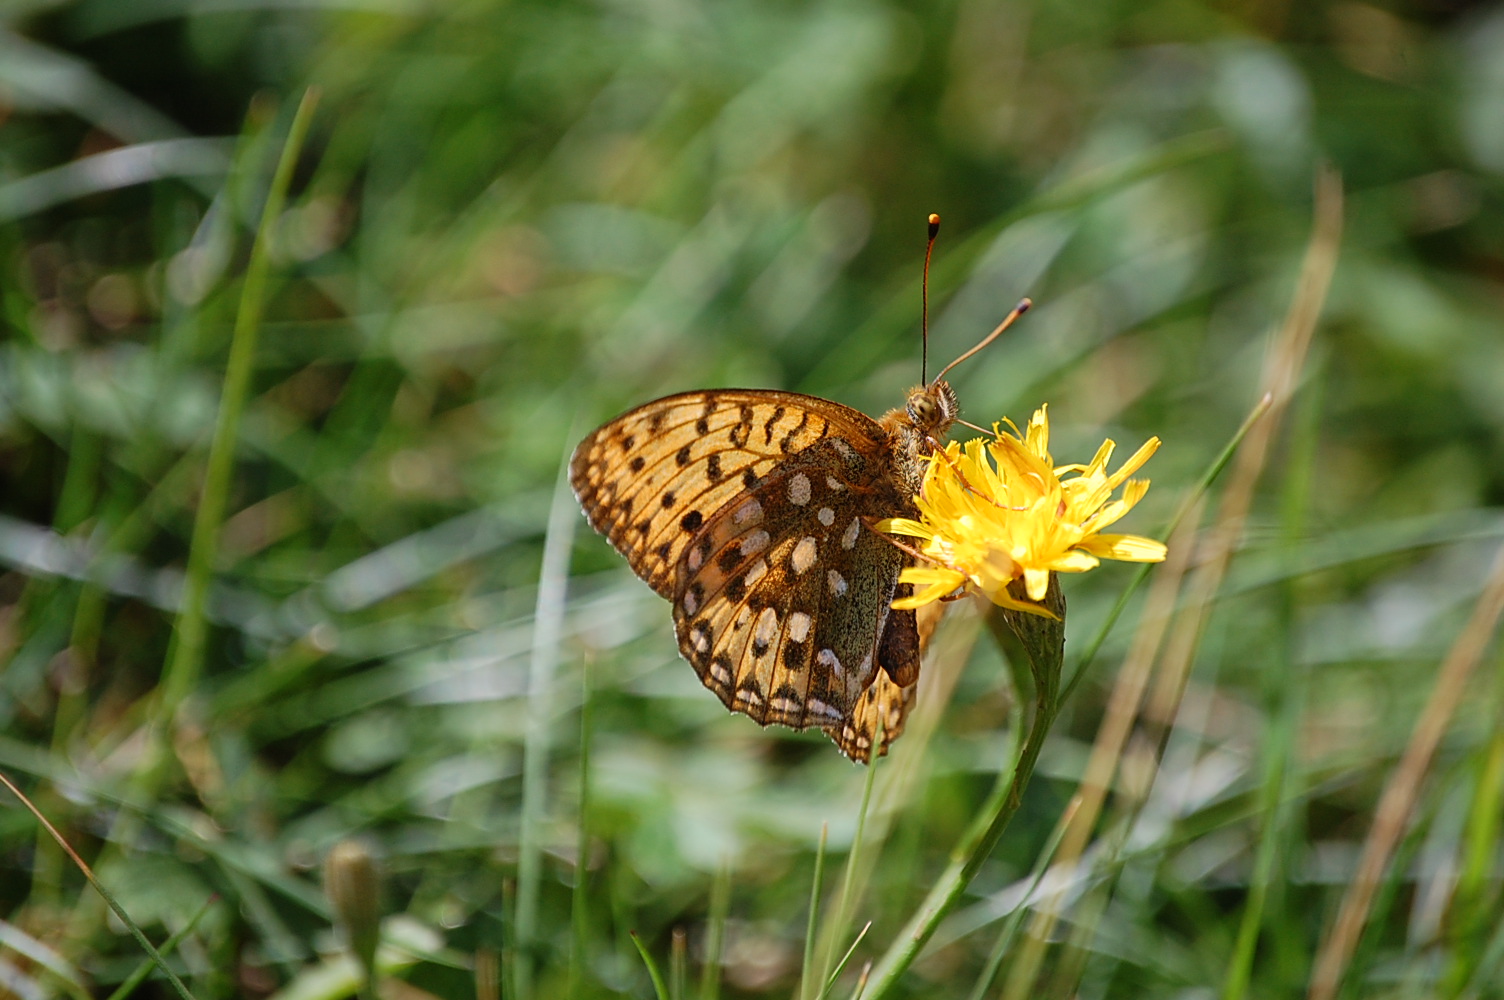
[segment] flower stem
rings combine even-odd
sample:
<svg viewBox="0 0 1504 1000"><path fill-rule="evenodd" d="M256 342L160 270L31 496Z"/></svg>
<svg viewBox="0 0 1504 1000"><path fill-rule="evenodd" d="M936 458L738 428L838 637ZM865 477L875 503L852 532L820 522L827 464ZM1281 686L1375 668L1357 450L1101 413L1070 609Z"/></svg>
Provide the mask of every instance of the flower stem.
<svg viewBox="0 0 1504 1000"><path fill-rule="evenodd" d="M1059 710L1058 692L1063 654L1065 604L1057 580L1053 575L1043 604L1060 617L1057 621L993 605L986 616L987 627L1006 650L1021 647L1033 674L1035 707L1028 734L1000 772L998 781L952 854L950 863L871 973L865 1000L878 1000L889 991L918 956L945 916L952 910L995 847L1019 807L1044 742Z"/></svg>

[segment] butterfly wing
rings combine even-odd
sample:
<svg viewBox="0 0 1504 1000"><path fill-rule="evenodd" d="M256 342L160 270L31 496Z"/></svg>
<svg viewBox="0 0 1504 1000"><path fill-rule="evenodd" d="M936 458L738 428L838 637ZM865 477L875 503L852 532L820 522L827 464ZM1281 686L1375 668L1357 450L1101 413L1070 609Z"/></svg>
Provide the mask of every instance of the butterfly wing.
<svg viewBox="0 0 1504 1000"><path fill-rule="evenodd" d="M674 613L681 649L707 685L730 707L764 724L777 723L797 728L843 722L874 676L903 554L864 523L883 512L871 509L877 497L851 474L833 442L821 442L778 467L744 495L714 515L683 554Z"/></svg>
<svg viewBox="0 0 1504 1000"><path fill-rule="evenodd" d="M639 575L662 596L674 599L675 570L685 549L711 515L792 456L827 438L837 438L861 455L884 448L884 434L875 421L856 410L816 397L779 391L730 389L693 392L666 397L631 410L593 432L579 444L570 462L571 484L592 526L606 536Z"/></svg>
<svg viewBox="0 0 1504 1000"><path fill-rule="evenodd" d="M934 602L914 611L893 611L880 644L879 659L885 666L858 700L849 716L839 724L825 727L825 732L849 758L862 762L869 761L875 745L877 756L885 755L890 744L902 733L917 690L920 660L947 607L944 603ZM906 596L910 586L900 583L894 596Z"/></svg>
<svg viewBox="0 0 1504 1000"><path fill-rule="evenodd" d="M918 672L919 643L912 613L889 610L906 556L869 527L878 518L910 513L909 502L894 485L884 430L864 414L819 398L779 392L724 390L684 394L649 403L607 424L581 443L571 463L571 481L591 523L625 555L638 575L671 601L680 648L704 682L729 707L765 725L821 726L852 759L868 760L879 717L885 719L880 753L900 730Z"/></svg>

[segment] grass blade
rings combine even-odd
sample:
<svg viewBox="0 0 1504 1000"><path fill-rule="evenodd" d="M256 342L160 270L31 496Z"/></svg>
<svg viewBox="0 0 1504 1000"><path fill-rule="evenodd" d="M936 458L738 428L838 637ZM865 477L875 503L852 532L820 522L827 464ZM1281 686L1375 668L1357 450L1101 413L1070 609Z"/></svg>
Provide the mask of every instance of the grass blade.
<svg viewBox="0 0 1504 1000"><path fill-rule="evenodd" d="M524 743L521 816L515 932L516 937L515 998L526 1000L532 996L543 847L541 843L542 815L546 799L549 730L552 722L552 682L559 655L565 607L570 555L578 512L562 463L547 523L534 619L528 693L529 724Z"/></svg>
<svg viewBox="0 0 1504 1000"><path fill-rule="evenodd" d="M841 939L845 936L846 926L851 917L855 881L861 858L861 851L879 759L874 753L868 767L852 845L845 864L841 889L831 927L827 930L828 944L819 982L828 982L835 960L835 953ZM883 733L882 720L880 720L873 738L873 747L882 746Z"/></svg>
<svg viewBox="0 0 1504 1000"><path fill-rule="evenodd" d="M817 846L811 890L799 994L800 1000L810 1000L811 981L814 965L814 953L818 927L818 912L823 880L823 872L828 834L828 823L822 823L821 831Z"/></svg>
<svg viewBox="0 0 1504 1000"><path fill-rule="evenodd" d="M152 962L162 973L183 1000L194 1000L192 994L167 964L163 955L149 941L142 930L130 917L114 897L97 878L92 870L73 849L51 823L4 773L0 773L0 783L10 790L33 815L71 860L129 930L149 956Z"/></svg>
<svg viewBox="0 0 1504 1000"><path fill-rule="evenodd" d="M1441 665L1433 692L1414 728L1410 742L1382 794L1354 876L1345 893L1337 917L1317 953L1308 994L1310 1000L1334 1000L1358 942L1380 884L1417 801L1422 782L1455 711L1460 705L1469 677L1491 641L1504 607L1504 548L1500 549L1475 609Z"/></svg>
<svg viewBox="0 0 1504 1000"><path fill-rule="evenodd" d="M704 964L702 970L699 994L701 1000L717 1000L720 982L720 965L724 944L730 897L730 862L722 864L712 884L708 917ZM809 968L809 956L806 952L805 968Z"/></svg>
<svg viewBox="0 0 1504 1000"><path fill-rule="evenodd" d="M206 607L209 584L218 551L219 534L227 507L240 423L249 389L269 274L271 233L281 217L293 171L317 106L318 90L307 89L296 111L270 184L245 274L224 377L221 398L191 538L181 606L160 688L159 721L170 721L177 708L198 683L208 626Z"/></svg>
<svg viewBox="0 0 1504 1000"><path fill-rule="evenodd" d="M636 948L646 967L653 985L657 1000L670 1000L668 992L663 976L657 965L635 931L630 931L629 937Z"/></svg>
<svg viewBox="0 0 1504 1000"><path fill-rule="evenodd" d="M216 894L208 898L183 927L170 936L159 949L164 957L171 954L188 934L192 932L202 918L219 898ZM126 1000L145 979L155 965L154 960L148 959L139 964L135 970L110 994L107 1000Z"/></svg>
<svg viewBox="0 0 1504 1000"><path fill-rule="evenodd" d="M687 934L683 927L674 927L671 936L669 990L671 1000L686 1000L688 975L688 957Z"/></svg>
<svg viewBox="0 0 1504 1000"><path fill-rule="evenodd" d="M873 922L869 920L858 933L840 960L829 975L819 996L819 1000L827 1000L834 988L836 981L849 962L856 949L869 931Z"/></svg>
<svg viewBox="0 0 1504 1000"><path fill-rule="evenodd" d="M589 895L586 889L588 878L591 843L589 821L591 715L589 658L582 665L581 682L578 830L575 873L571 904L571 921L572 937L567 989L567 995L575 996L579 988L587 961L590 920L588 909Z"/></svg>

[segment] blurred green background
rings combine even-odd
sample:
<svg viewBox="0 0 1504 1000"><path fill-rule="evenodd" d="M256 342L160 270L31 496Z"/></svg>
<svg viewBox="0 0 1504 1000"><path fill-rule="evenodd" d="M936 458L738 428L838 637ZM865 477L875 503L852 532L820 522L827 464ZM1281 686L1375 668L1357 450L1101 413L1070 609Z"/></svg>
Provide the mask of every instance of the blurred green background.
<svg viewBox="0 0 1504 1000"><path fill-rule="evenodd" d="M967 417L981 424L1050 404L1057 461L1086 461L1101 440L1166 442L1146 470L1156 485L1123 529L1156 535L1253 406L1265 350L1293 295L1322 161L1344 176L1346 225L1331 296L1141 813L1108 808L1100 832L1117 847L1088 857L1042 997L1300 996L1387 779L1504 533L1504 8L1470 2L712 2L9 0L0 12L0 762L159 943L212 901L171 957L197 996L342 996L354 980L320 985L338 950L317 869L334 842L358 834L383 858L388 935L409 945L392 974L439 997L484 996L497 968L535 996L653 995L629 930L667 964L679 929L692 983L721 931L720 996L790 996L799 981L816 847L827 823L826 908L854 834L865 775L823 740L729 717L676 654L667 608L584 525L559 475L581 435L625 408L674 391L725 385L799 389L878 414L919 378L919 275L927 213L945 218L932 275L931 371L975 342L1024 294L1038 306L1008 337L952 375ZM1349 996L1504 996L1498 833L1504 679L1491 653L1450 728L1348 979ZM880 769L853 927L873 921L837 996L917 907L1004 759L1009 698L1002 659L962 608L938 642L956 689L932 734L910 732ZM109 995L142 952L6 792L0 823L0 996ZM1137 617L1134 604L1061 717L1018 819L899 994L967 996L1078 778ZM295 104L310 83L320 102L270 246L270 279L206 605L206 643L179 690L162 685L253 235ZM1115 566L1067 582L1069 653L1086 644L1132 571ZM1247 988L1230 982L1227 959L1245 920L1260 932ZM1253 892L1259 844L1278 847Z"/></svg>

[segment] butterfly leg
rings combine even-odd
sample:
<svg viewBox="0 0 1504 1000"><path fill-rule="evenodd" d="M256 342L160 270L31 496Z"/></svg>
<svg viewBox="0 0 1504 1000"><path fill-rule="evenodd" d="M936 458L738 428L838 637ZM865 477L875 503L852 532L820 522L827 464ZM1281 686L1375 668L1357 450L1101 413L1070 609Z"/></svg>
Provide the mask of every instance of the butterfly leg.
<svg viewBox="0 0 1504 1000"><path fill-rule="evenodd" d="M934 558L884 532L878 530L874 527L875 519L863 517L861 522L880 538L917 560L938 565L943 565L940 560Z"/></svg>

